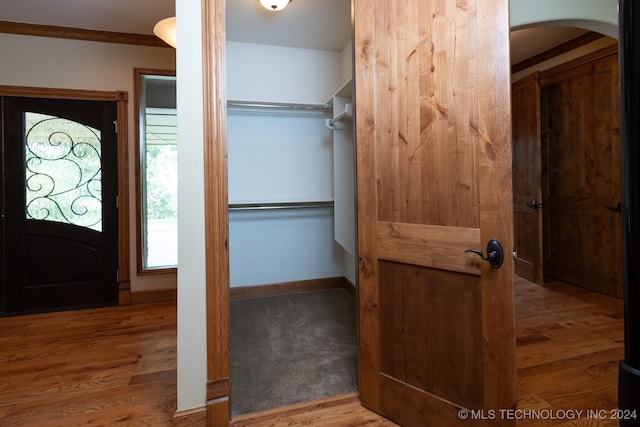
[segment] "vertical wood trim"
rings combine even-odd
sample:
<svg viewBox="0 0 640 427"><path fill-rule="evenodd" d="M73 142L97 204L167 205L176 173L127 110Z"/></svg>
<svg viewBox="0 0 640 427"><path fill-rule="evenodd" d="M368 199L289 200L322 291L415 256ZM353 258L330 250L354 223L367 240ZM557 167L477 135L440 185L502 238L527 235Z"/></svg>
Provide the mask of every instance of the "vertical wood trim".
<svg viewBox="0 0 640 427"><path fill-rule="evenodd" d="M514 298L513 289L512 224L511 127L509 47L509 0L478 0L476 4L477 20L477 64L479 76L496 76L492 79L478 78L478 96L477 115L481 204L480 218L481 226L481 240L484 244L494 238L500 240L505 250L504 265L499 269L494 269L487 263L482 263L482 275L481 286L484 340L483 345L484 404L486 409L516 408L516 372ZM500 425L515 425L515 421L504 420Z"/></svg>
<svg viewBox="0 0 640 427"><path fill-rule="evenodd" d="M118 169L118 264L119 273L118 275L119 291L119 305L128 305L130 302L130 252L129 193L128 120L128 97L127 92L116 92L117 104L117 147Z"/></svg>
<svg viewBox="0 0 640 427"><path fill-rule="evenodd" d="M543 267L544 254L543 249L543 215L540 211L531 212L528 207L523 207L522 203L529 203L533 200L544 203L542 188L542 146L541 107L539 81L539 73L537 71L520 79L512 84L512 94L519 93L518 98L522 104L531 105L535 115L523 113L524 107L520 105L515 105L512 99L512 114L522 113L526 117L512 117L512 123L519 123L522 129L522 122L527 123L528 132L524 135L515 133L519 130L512 130L513 136L512 151L514 152L512 161L514 181L518 180L520 184L524 181L528 182L527 189L532 190L530 194L521 194L521 186L514 186L514 218L516 213L525 211L530 216L536 215L535 225L537 228L533 240L527 242L526 238L533 236L518 228L523 226L514 223L514 246L517 252L524 246L531 248L535 244L534 259L514 258L515 274L542 285L544 280ZM527 152L531 152L531 148L535 144L535 157L516 158L515 152L524 146L528 147ZM525 171L530 167L533 175L520 172L523 167ZM531 142L531 138L535 138L535 142ZM524 98L522 92L527 94Z"/></svg>
<svg viewBox="0 0 640 427"><path fill-rule="evenodd" d="M227 156L225 49L225 0L202 0L202 9L204 120L204 183L205 215L207 338L207 426L227 426L230 419L229 391L230 387L229 304L228 203Z"/></svg>
<svg viewBox="0 0 640 427"><path fill-rule="evenodd" d="M362 0L352 2L354 29L354 68L355 77L354 81L356 138L357 224L358 269L357 306L359 323L358 328L358 359L359 387L362 403L367 407L377 412L381 412L381 406L377 368L380 364L380 350L377 346L379 333L377 320L379 297L377 287L368 284L378 278L377 253L370 253L365 251L375 250L377 238L377 223L375 145L375 102L376 82L371 78L375 75L371 70L375 64L375 36L372 24L375 20L375 4L381 4L371 0Z"/></svg>

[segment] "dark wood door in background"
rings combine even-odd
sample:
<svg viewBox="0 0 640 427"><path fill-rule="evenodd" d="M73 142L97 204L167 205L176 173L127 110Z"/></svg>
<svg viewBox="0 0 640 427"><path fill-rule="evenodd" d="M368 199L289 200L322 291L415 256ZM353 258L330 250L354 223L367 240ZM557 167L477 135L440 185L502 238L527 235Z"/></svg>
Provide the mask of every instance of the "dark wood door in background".
<svg viewBox="0 0 640 427"><path fill-rule="evenodd" d="M613 53L575 66L541 79L541 109L543 142L544 244L544 271L548 276L613 296L622 297L623 287L623 260L621 200L622 195L621 180L620 109L617 53Z"/></svg>
<svg viewBox="0 0 640 427"><path fill-rule="evenodd" d="M544 279L543 268L543 238L542 209L543 205L542 188L540 109L540 93L537 72L519 80L512 85L512 104L513 198L514 250L516 254L514 258L515 273L520 276L538 284L543 284Z"/></svg>
<svg viewBox="0 0 640 427"><path fill-rule="evenodd" d="M2 285L5 297L3 313L23 313L101 305L118 304L117 263L117 207L116 102L4 97L2 101L3 191L3 264Z"/></svg>
<svg viewBox="0 0 640 427"><path fill-rule="evenodd" d="M358 217L359 389L363 405L405 426L474 426L480 421L465 417L467 409L485 410L515 407L515 344L513 304L511 155L508 0L475 0L459 3L448 0L420 0L390 1L366 0L354 2ZM506 250L503 266L496 269L466 248L485 249L490 239L499 239ZM497 418L491 425L515 425L515 421Z"/></svg>

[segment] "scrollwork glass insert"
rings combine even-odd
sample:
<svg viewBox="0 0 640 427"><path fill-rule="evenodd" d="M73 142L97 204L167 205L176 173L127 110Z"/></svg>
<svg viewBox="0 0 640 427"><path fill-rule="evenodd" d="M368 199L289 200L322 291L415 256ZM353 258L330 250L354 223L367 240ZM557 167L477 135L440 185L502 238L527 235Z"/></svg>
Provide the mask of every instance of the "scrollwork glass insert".
<svg viewBox="0 0 640 427"><path fill-rule="evenodd" d="M25 116L26 219L60 222L89 228L98 231L102 231L101 157L101 134L100 130L67 119L26 111Z"/></svg>

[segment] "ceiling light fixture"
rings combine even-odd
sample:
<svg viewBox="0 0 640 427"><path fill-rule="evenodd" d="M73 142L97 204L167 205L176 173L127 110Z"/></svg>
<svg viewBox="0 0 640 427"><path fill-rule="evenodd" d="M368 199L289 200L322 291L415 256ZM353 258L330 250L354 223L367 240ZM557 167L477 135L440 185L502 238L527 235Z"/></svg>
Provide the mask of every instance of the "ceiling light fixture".
<svg viewBox="0 0 640 427"><path fill-rule="evenodd" d="M176 17L170 17L164 19L160 21L154 26L153 31L155 35L161 39L174 48L176 48Z"/></svg>
<svg viewBox="0 0 640 427"><path fill-rule="evenodd" d="M291 0L259 0L262 5L262 6L271 11L278 11L283 9L288 5Z"/></svg>

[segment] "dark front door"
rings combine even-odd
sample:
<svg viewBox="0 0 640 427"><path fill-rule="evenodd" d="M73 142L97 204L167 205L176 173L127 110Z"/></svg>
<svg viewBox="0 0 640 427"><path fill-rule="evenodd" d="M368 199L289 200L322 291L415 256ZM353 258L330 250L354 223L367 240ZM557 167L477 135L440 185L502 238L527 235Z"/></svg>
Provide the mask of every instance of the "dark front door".
<svg viewBox="0 0 640 427"><path fill-rule="evenodd" d="M118 300L117 267L117 205L116 102L4 97L2 101L2 211L3 313L21 313L116 304Z"/></svg>

